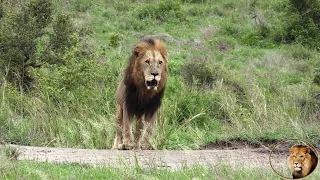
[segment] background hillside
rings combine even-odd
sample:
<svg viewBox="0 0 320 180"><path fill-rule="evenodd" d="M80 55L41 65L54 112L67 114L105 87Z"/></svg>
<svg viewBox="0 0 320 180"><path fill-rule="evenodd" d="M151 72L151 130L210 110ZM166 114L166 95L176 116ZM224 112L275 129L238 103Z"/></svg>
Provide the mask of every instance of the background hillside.
<svg viewBox="0 0 320 180"><path fill-rule="evenodd" d="M306 139L317 145L320 139L320 108L320 42L319 27L320 1L272 0L268 1L246 0L237 1L233 0L192 0L170 1L126 0L122 1L108 0L33 0L29 1L15 0L5 0L0 3L0 140L15 144L58 147L111 148L114 132L115 110L115 90L130 55L133 44L148 35L154 35L162 39L167 43L169 52L169 80L153 138L153 142L158 149L199 149L204 145L217 140L248 140L254 144L262 140L277 140L285 138L297 138Z"/></svg>

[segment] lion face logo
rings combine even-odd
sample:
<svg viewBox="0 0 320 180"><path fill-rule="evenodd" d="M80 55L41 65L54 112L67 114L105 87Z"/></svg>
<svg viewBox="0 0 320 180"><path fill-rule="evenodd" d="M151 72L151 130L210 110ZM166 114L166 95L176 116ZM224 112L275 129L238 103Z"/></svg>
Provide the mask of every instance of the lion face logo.
<svg viewBox="0 0 320 180"><path fill-rule="evenodd" d="M290 148L290 154L288 158L288 165L293 176L293 179L301 178L306 176L310 174L315 168L317 164L317 158L315 154L311 149L310 147L303 145L297 145Z"/></svg>
<svg viewBox="0 0 320 180"><path fill-rule="evenodd" d="M306 156L310 156L310 154L306 154L311 150L307 149L302 149L302 150L295 152L293 151L291 154L291 158L292 162L289 163L293 163L293 167L295 171L300 171L302 170L303 164L305 160Z"/></svg>

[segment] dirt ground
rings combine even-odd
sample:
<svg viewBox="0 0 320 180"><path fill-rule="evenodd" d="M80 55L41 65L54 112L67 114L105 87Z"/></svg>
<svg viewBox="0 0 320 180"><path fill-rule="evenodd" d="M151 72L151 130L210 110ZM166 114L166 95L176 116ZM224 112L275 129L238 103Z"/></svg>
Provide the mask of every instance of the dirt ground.
<svg viewBox="0 0 320 180"><path fill-rule="evenodd" d="M70 163L81 163L95 165L104 165L114 167L136 165L143 167L148 167L157 168L161 167L174 169L186 166L200 165L213 167L222 164L229 165L234 168L241 167L265 167L270 168L269 159L270 149L266 146L262 145L256 146L249 145L245 142L228 143L226 142L217 142L217 143L203 147L202 150L140 150L132 151L85 149L62 148L37 147L13 145L7 145L15 148L19 150L18 160L27 160ZM277 163L275 160L273 163Z"/></svg>

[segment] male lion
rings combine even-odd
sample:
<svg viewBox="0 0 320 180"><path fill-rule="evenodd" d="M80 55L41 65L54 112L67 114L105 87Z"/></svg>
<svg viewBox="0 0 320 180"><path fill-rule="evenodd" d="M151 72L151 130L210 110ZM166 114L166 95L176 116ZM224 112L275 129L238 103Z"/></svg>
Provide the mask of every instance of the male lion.
<svg viewBox="0 0 320 180"><path fill-rule="evenodd" d="M157 111L161 104L161 100L164 94L166 84L168 76L168 58L166 45L158 39L145 39L134 46L129 62L128 66L124 72L124 76L118 86L116 93L117 106L116 123L116 136L114 140L113 149L121 149L128 150L136 148L137 149L147 149L151 150L154 149L149 141L156 117ZM132 124L134 115L137 119L136 126L135 138L133 138L132 129Z"/></svg>
<svg viewBox="0 0 320 180"><path fill-rule="evenodd" d="M287 162L293 177L293 179L297 179L302 178L310 174L316 167L318 162L318 158L309 146L301 145L295 145L290 148L290 155L288 158L288 162Z"/></svg>

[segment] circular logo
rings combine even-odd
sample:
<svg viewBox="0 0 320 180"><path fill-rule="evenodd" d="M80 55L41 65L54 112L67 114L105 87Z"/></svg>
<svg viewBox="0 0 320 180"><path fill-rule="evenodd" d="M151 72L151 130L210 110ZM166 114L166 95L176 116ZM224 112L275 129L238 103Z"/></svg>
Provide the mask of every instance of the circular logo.
<svg viewBox="0 0 320 180"><path fill-rule="evenodd" d="M269 160L270 165L274 172L278 174L281 177L287 179L298 179L303 178L309 175L316 169L318 162L318 152L314 146L310 143L304 140L298 139L286 139L281 141L275 145L270 153Z"/></svg>

